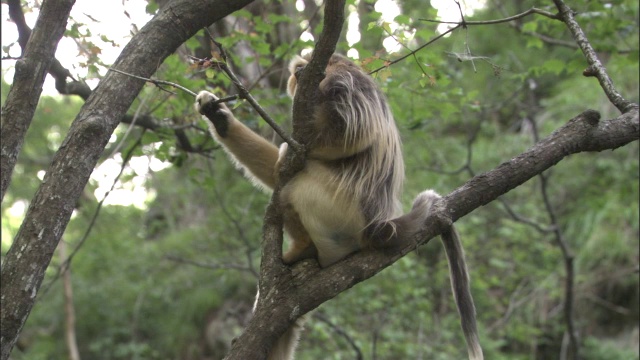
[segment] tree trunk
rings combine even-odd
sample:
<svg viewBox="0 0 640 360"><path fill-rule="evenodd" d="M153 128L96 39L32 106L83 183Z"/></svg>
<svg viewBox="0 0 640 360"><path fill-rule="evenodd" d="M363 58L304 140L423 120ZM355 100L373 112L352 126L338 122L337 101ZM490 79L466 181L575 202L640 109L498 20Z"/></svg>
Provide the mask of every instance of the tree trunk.
<svg viewBox="0 0 640 360"><path fill-rule="evenodd" d="M87 100L77 116L28 208L25 218L2 265L0 298L2 303L1 321L0 360L7 359L32 308L46 269L69 220L76 203L112 133L144 85L143 81L110 71ZM118 58L113 67L125 72L148 78L157 70L158 66L184 42L201 29L250 3L250 0L227 1L217 0L209 1L177 0L170 3L134 36Z"/></svg>
<svg viewBox="0 0 640 360"><path fill-rule="evenodd" d="M31 123L42 89L43 82L54 57L58 44L65 30L70 11L76 0L51 0L43 3L35 26L27 42L21 59L16 62L14 80L2 110L2 126L0 134L1 153L0 160L0 202L3 199L10 182L12 173L23 144L26 133ZM12 11L19 10L20 0L9 0Z"/></svg>

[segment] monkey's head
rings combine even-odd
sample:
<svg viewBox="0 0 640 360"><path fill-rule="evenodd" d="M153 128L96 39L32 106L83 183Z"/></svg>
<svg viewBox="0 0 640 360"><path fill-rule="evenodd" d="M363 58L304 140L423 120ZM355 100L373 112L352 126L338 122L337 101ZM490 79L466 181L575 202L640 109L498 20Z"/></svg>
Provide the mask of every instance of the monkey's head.
<svg viewBox="0 0 640 360"><path fill-rule="evenodd" d="M297 77L299 73L309 62L311 58L311 53L304 56L296 56L290 61L289 66L290 75L287 86L287 93L292 98L294 97L297 87ZM329 75L336 65L341 66L348 67L353 70L362 71L359 67L346 57L339 54L333 54L330 59L327 65L326 72Z"/></svg>

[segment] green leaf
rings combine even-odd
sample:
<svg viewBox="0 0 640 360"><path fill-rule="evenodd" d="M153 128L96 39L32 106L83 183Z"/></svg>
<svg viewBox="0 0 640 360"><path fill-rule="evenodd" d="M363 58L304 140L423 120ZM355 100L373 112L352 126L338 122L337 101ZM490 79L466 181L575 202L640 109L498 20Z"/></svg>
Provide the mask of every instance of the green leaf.
<svg viewBox="0 0 640 360"><path fill-rule="evenodd" d="M536 37L531 36L527 38L527 42L526 45L528 48L541 49L542 49L544 44L543 43L540 39Z"/></svg>
<svg viewBox="0 0 640 360"><path fill-rule="evenodd" d="M564 61L557 59L551 59L544 62L543 66L543 70L552 73L556 75L558 75L564 71L565 69L566 64Z"/></svg>
<svg viewBox="0 0 640 360"><path fill-rule="evenodd" d="M400 14L394 18L394 21L399 24L406 25L412 24L411 23L411 19L408 15Z"/></svg>
<svg viewBox="0 0 640 360"><path fill-rule="evenodd" d="M525 23L522 27L522 31L527 32L536 32L538 25L537 21L532 21Z"/></svg>
<svg viewBox="0 0 640 360"><path fill-rule="evenodd" d="M141 143L143 145L148 145L153 143L160 142L161 140L157 134L153 132L146 132L143 136Z"/></svg>

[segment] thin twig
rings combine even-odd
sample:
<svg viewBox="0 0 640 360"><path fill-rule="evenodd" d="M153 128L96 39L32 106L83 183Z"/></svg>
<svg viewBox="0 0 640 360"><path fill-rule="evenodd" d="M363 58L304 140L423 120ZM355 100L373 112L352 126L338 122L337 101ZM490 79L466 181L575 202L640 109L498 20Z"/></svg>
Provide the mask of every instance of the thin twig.
<svg viewBox="0 0 640 360"><path fill-rule="evenodd" d="M561 251L565 268L565 295L563 307L564 313L564 318L567 329L569 347L574 360L579 360L579 344L577 332L575 328L575 324L573 312L574 302L574 281L575 277L574 262L574 256L567 243L558 221L555 209L551 202L548 192L548 176L543 172L538 175L541 181L540 184L540 190L544 205L548 215L555 241ZM534 141L539 143L539 133L535 121L531 121Z"/></svg>
<svg viewBox="0 0 640 360"><path fill-rule="evenodd" d="M389 67L392 65L404 60L405 59L410 56L412 56L427 46L431 44L441 38L454 31L462 26L462 24L457 24L457 25L449 29L443 33L437 36L421 46L405 55L395 60L387 62L386 64L374 70L369 72L370 75Z"/></svg>
<svg viewBox="0 0 640 360"><path fill-rule="evenodd" d="M127 73L123 71L113 68L108 68L109 71L113 71L118 73L149 82L159 87L163 90L168 91L159 85L168 85L186 92L194 97L198 94L178 84L162 80L152 79L146 78L139 76Z"/></svg>
<svg viewBox="0 0 640 360"><path fill-rule="evenodd" d="M127 73L114 68L108 69L125 75L152 83L160 87L159 85L166 85L170 86L175 87L186 92L194 97L198 95L189 89L177 84L168 81L155 79L146 78L139 76ZM213 101L214 104L230 102L242 97L238 94L234 94L236 95L231 95L217 99L217 100Z"/></svg>
<svg viewBox="0 0 640 360"><path fill-rule="evenodd" d="M240 240L245 246L246 251L245 251L248 267L253 274L257 278L259 275L253 262L253 258L252 254L255 250L255 248L251 243L247 237L243 226L237 218L233 217L228 210L221 194L214 182L214 185L212 186L214 194L216 197L216 202L220 207L222 211L225 216L233 225L236 229ZM210 174L213 178L214 171L210 160L206 162ZM246 203L250 204L251 200Z"/></svg>
<svg viewBox="0 0 640 360"><path fill-rule="evenodd" d="M467 21L463 20L458 22L452 22L435 20L427 19L418 19L421 21L437 23L441 24L470 25L487 25L503 23L512 21L523 18L532 14L536 14L540 15L556 20L562 20L558 14L554 14L540 9L532 8L522 13L505 18L500 19L477 21Z"/></svg>
<svg viewBox="0 0 640 360"><path fill-rule="evenodd" d="M229 269L242 271L249 272L255 275L255 271L248 267L242 265L234 264L221 264L205 263L172 255L165 255L164 258L171 261L187 264L203 268L216 270L223 269Z"/></svg>
<svg viewBox="0 0 640 360"><path fill-rule="evenodd" d="M361 360L364 358L362 352L358 346L355 340L342 328L330 321L330 320L325 314L318 312L313 314L314 318L324 323L328 326L337 334L343 337L348 343L354 351L356 360Z"/></svg>

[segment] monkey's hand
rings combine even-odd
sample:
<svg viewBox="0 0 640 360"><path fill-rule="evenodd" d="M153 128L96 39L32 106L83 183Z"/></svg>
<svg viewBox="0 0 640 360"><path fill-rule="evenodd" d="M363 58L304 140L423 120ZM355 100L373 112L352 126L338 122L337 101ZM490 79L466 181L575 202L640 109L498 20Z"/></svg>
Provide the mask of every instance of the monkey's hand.
<svg viewBox="0 0 640 360"><path fill-rule="evenodd" d="M196 96L195 108L200 114L205 115L215 128L218 135L223 138L227 136L230 122L233 118L231 112L225 104L221 103L215 103L219 99L215 95L207 91L202 91Z"/></svg>

